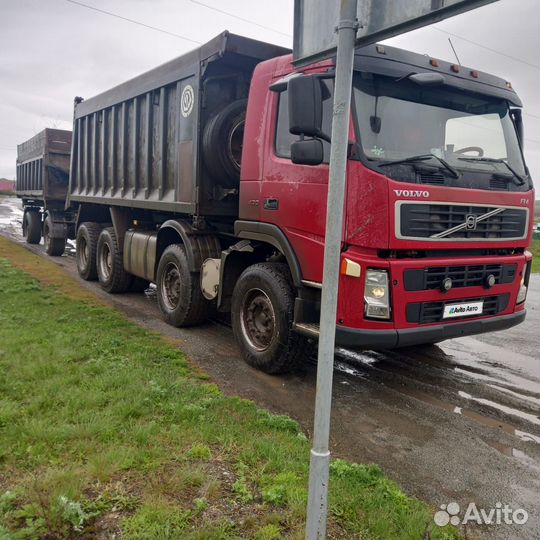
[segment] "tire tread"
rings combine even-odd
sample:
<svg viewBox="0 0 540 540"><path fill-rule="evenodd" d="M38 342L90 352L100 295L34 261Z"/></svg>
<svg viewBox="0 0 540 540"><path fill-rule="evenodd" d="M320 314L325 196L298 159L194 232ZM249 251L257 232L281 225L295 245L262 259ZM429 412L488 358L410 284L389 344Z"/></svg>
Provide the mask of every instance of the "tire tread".
<svg viewBox="0 0 540 540"><path fill-rule="evenodd" d="M103 289L112 294L121 293L125 292L130 288L133 279L133 275L125 271L123 264L123 259L122 254L119 248L117 238L113 227L105 227L100 233L97 246L97 257L99 257L100 247L100 242L103 242L102 238L107 234L109 235L113 244L114 251L112 253L112 259L111 279L109 283L99 280ZM99 263L96 258L97 267L99 268ZM99 270L98 272L98 279L99 277Z"/></svg>
<svg viewBox="0 0 540 540"><path fill-rule="evenodd" d="M77 264L78 271L81 278L87 281L94 281L98 279L96 262L97 246L97 242L102 229L98 223L94 222L84 222L80 224L77 233L77 240L79 237L80 232L83 226L87 233L87 242L91 249L90 252L90 257L89 268L82 272L78 264ZM77 263L78 263L78 257L76 257Z"/></svg>
<svg viewBox="0 0 540 540"><path fill-rule="evenodd" d="M295 292L288 267L286 263L266 262L255 264L247 268L237 281L240 285L247 275L265 274L271 280L277 293L284 301L289 326L286 340L281 342L280 354L266 361L252 354L243 344L241 338L237 337L240 330L236 303L233 297L233 329L238 342L241 347L246 362L256 368L271 374L279 374L293 371L306 361L313 349L310 340L291 329L294 315L294 308Z"/></svg>

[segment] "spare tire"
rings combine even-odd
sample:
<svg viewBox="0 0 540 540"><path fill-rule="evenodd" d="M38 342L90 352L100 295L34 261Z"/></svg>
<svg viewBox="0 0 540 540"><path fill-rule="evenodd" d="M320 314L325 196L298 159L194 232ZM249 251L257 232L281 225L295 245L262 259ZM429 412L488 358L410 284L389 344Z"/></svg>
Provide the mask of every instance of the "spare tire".
<svg viewBox="0 0 540 540"><path fill-rule="evenodd" d="M238 187L240 175L240 166L242 150L247 100L241 99L230 104L212 116L208 121L204 130L202 142L202 149L204 162L210 174L219 185L228 188Z"/></svg>

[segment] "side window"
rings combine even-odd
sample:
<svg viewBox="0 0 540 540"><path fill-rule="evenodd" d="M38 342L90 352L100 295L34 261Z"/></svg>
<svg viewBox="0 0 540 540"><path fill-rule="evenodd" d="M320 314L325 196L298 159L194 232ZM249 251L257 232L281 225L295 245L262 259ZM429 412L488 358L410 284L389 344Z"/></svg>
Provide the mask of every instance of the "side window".
<svg viewBox="0 0 540 540"><path fill-rule="evenodd" d="M277 156L290 159L291 154L290 149L291 143L298 140L298 136L292 135L289 131L288 98L287 89L279 94L275 142L275 152ZM326 79L322 81L327 87L329 97L323 101L323 107L322 128L325 133L331 134L332 118L333 92L333 79ZM328 164L330 155L330 144L323 140L324 162Z"/></svg>

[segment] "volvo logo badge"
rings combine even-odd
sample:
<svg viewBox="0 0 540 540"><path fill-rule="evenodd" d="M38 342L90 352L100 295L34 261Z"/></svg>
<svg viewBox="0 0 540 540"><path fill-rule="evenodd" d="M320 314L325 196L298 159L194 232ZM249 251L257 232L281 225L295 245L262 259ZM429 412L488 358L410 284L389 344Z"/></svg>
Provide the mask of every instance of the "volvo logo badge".
<svg viewBox="0 0 540 540"><path fill-rule="evenodd" d="M468 214L465 219L466 227L467 230L475 230L477 226L477 216L473 214Z"/></svg>

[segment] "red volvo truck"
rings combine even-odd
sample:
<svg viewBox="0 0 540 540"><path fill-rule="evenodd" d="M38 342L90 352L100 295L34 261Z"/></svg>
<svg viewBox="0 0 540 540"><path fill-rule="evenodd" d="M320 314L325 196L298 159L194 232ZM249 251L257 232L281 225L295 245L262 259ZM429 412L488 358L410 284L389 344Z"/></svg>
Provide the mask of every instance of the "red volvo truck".
<svg viewBox="0 0 540 540"><path fill-rule="evenodd" d="M333 93L334 59L295 69L288 50L225 32L200 48L88 100L76 99L67 208L77 210L77 265L83 279L99 279L104 289L114 294L155 281L159 306L166 321L178 327L200 323L217 311L230 312L234 333L247 363L273 374L290 369L308 355L318 336ZM382 45L356 50L345 206L333 210L345 213L336 343L347 348L390 348L441 341L449 338L508 328L523 321L532 256L526 250L531 238L534 191L522 153L523 135L520 100L507 81L466 67Z"/></svg>

